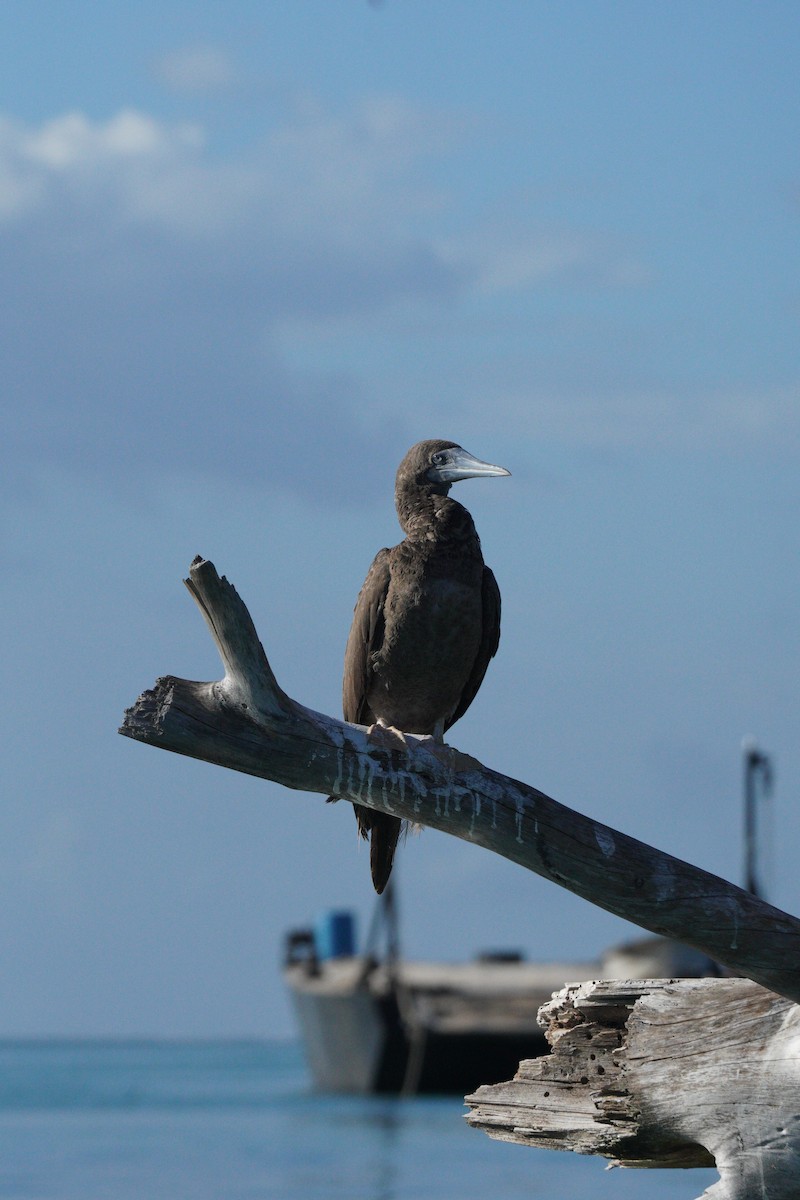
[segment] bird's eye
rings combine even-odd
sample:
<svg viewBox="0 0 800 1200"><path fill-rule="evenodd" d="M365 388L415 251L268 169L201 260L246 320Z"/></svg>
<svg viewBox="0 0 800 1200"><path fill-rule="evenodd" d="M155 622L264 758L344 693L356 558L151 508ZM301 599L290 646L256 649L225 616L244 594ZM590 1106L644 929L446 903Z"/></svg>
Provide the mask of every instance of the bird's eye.
<svg viewBox="0 0 800 1200"><path fill-rule="evenodd" d="M437 452L432 455L431 460L432 464L437 465L442 465L446 460L446 455L442 452Z"/></svg>

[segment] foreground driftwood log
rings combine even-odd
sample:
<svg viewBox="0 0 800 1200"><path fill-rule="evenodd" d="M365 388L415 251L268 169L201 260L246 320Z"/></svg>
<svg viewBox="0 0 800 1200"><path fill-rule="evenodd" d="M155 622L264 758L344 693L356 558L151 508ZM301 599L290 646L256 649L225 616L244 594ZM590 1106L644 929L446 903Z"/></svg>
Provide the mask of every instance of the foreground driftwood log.
<svg viewBox="0 0 800 1200"><path fill-rule="evenodd" d="M451 747L433 745L429 739L370 731L309 710L288 697L278 686L243 601L209 561L194 560L187 585L204 615L224 662L225 678L209 684L163 677L128 710L120 732L134 739L306 791L331 794L444 831L486 847L646 929L691 945L726 967L793 1002L800 1002L800 921L719 878L661 852L557 803L536 789L493 771ZM659 983L617 985L614 1002L598 1001L616 1013L611 1033L597 1034L597 1048L620 1050L625 1026L625 1063L617 1092L592 1086L607 1061L588 1058L599 1066L578 1076L575 1147L643 1165L651 1152L661 1165L709 1164L715 1157L724 1177L712 1192L716 1200L800 1199L800 1183L789 1185L774 1164L796 1163L800 1098L796 1078L800 1036L795 1006L761 991L736 992L733 981L714 981L672 993ZM552 1144L552 1118L536 1099L521 1119L499 1115L504 1106L479 1092L472 1121L500 1137L523 1131L523 1141ZM681 1051L688 1038L699 1048L714 1041L728 1051L718 1065L725 1095L707 1087L711 1076L699 1068L700 1055ZM728 1036L742 996L756 1004L745 1033L733 1043ZM658 1032L659 1006L676 995L686 1000L680 1017L668 1016ZM773 1128L754 1118L766 1094L774 1095ZM705 1111L716 1106L719 1116L717 1134L710 1134ZM591 989L571 1006L575 1014L590 1005ZM708 1103L694 1095L702 1087L710 1092ZM586 1132L599 1121L599 1140ZM744 1045L753 1051L744 1070ZM656 1129L661 1141L650 1147Z"/></svg>
<svg viewBox="0 0 800 1200"><path fill-rule="evenodd" d="M567 986L540 1010L540 1022L553 1049L549 1056L521 1063L514 1081L483 1087L467 1099L470 1124L501 1140L602 1155L626 1167L717 1167L721 1180L703 1194L718 1200L786 1200L800 1196L800 1008L745 979L604 981Z"/></svg>

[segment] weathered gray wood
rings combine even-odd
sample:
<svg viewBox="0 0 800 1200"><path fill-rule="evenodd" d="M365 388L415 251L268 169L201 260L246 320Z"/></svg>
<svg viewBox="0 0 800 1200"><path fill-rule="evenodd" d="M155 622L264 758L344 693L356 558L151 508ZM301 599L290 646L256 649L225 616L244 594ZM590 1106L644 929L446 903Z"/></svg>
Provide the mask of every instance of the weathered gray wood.
<svg viewBox="0 0 800 1200"><path fill-rule="evenodd" d="M120 733L142 741L306 791L332 794L436 828L486 847L642 927L692 945L724 965L796 1001L800 999L800 922L719 878L650 847L554 801L536 789L492 771L452 747L435 747L428 738L369 735L367 730L306 709L279 690L245 606L227 579L220 579L212 563L198 558L192 563L188 585L207 621L225 664L225 678L213 684L163 677L128 710Z"/></svg>
<svg viewBox="0 0 800 1200"><path fill-rule="evenodd" d="M550 1056L521 1063L514 1081L481 1088L467 1099L469 1124L502 1141L603 1155L626 1167L676 1167L717 1166L721 1180L703 1195L721 1200L795 1200L800 1194L800 1008L745 979L606 981L567 986L539 1014L552 1049Z"/></svg>

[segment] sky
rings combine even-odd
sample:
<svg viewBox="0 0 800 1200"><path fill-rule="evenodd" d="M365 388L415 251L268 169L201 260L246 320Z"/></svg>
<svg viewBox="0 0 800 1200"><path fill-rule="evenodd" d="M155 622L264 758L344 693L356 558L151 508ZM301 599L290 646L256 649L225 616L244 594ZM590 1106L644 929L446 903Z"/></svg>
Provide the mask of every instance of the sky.
<svg viewBox="0 0 800 1200"><path fill-rule="evenodd" d="M471 509L503 596L502 644L473 707L449 735L453 745L596 819L735 882L742 882L741 740L753 736L774 761L775 787L762 819L767 896L782 909L800 913L799 575L800 9L795 3L628 0L339 0L72 2L5 0L0 17L0 214L4 670L0 866L2 1035L292 1036L295 1026L279 972L285 933L334 907L354 910L362 938L374 907L367 857L349 808L137 744L116 734L126 708L162 674L209 680L222 675L215 648L182 581L195 554L212 559L245 599L282 688L308 707L339 714L342 654L356 595L375 551L400 539L393 507L393 472L408 447L421 438L446 437L513 472L510 479L459 483L455 496ZM488 948L519 948L532 958L587 959L638 931L515 865L441 833L426 830L401 846L396 871L406 954L456 960Z"/></svg>

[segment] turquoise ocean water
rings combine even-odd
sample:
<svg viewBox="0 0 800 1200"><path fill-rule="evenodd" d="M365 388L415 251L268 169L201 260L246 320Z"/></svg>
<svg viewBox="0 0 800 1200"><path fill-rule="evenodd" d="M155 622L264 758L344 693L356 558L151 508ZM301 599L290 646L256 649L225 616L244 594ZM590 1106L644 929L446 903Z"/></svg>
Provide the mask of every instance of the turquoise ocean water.
<svg viewBox="0 0 800 1200"><path fill-rule="evenodd" d="M561 1200L578 1195L595 1200L690 1200L716 1179L715 1171L608 1171L601 1160L502 1145L466 1127L458 1098L406 1100L322 1096L312 1093L299 1046L290 1043L230 1041L215 1042L0 1041L0 1199L5 1200L332 1200Z"/></svg>

